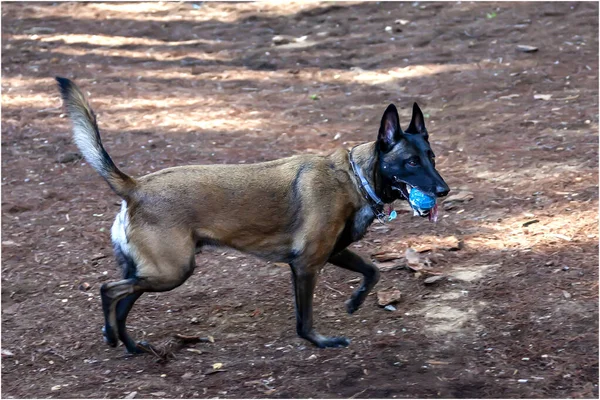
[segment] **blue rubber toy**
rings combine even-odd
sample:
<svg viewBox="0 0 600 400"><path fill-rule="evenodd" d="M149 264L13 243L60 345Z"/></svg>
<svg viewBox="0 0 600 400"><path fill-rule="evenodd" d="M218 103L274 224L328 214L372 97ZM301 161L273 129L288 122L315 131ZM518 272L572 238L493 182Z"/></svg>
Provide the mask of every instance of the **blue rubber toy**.
<svg viewBox="0 0 600 400"><path fill-rule="evenodd" d="M424 193L416 188L412 188L409 194L409 202L413 208L417 208L423 210L430 210L435 206L436 202L435 198Z"/></svg>

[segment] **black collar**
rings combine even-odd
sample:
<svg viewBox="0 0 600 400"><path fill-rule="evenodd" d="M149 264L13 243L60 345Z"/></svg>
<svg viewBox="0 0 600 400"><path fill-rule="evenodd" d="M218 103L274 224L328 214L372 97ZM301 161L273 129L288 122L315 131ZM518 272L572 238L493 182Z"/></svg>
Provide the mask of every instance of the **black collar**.
<svg viewBox="0 0 600 400"><path fill-rule="evenodd" d="M375 215L379 220L380 222L384 223L385 214L383 211L384 205L383 201L378 197L373 189L369 183L364 176L360 168L353 159L352 154L354 147L349 152L349 161L352 168L354 174L360 183L360 188L364 195L367 201L371 207Z"/></svg>

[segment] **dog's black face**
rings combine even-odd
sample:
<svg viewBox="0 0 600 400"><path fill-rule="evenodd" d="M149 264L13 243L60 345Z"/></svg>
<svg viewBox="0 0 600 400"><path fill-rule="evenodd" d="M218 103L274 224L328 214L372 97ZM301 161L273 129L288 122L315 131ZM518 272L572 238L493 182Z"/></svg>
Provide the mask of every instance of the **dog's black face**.
<svg viewBox="0 0 600 400"><path fill-rule="evenodd" d="M421 191L435 197L446 196L450 189L435 168L435 156L430 146L422 112L416 103L414 103L411 121L407 129L403 132L400 127L399 118L396 107L392 104L386 109L382 118L377 141L377 150L379 154L379 162L378 171L387 203L397 199L408 199L411 187L417 188ZM429 213L422 213L421 216L427 216Z"/></svg>

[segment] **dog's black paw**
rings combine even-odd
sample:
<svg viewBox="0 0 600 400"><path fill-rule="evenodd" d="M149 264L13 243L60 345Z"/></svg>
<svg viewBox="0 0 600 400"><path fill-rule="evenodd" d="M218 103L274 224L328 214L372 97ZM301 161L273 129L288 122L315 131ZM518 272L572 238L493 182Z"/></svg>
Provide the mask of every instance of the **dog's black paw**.
<svg viewBox="0 0 600 400"><path fill-rule="evenodd" d="M350 342L350 340L344 337L324 337L315 343L318 347L322 348L333 347L331 348L345 347L349 346Z"/></svg>
<svg viewBox="0 0 600 400"><path fill-rule="evenodd" d="M110 326L103 326L102 328L102 332L105 343L112 347L116 347L118 343L118 339L116 335Z"/></svg>
<svg viewBox="0 0 600 400"><path fill-rule="evenodd" d="M352 314L358 310L360 306L360 305L357 301L352 298L345 302L346 309L348 313L348 314Z"/></svg>

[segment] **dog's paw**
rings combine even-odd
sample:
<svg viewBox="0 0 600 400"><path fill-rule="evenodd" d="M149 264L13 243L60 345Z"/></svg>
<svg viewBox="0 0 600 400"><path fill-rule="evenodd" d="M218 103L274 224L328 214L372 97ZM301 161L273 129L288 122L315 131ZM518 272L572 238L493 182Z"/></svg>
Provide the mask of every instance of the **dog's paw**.
<svg viewBox="0 0 600 400"><path fill-rule="evenodd" d="M344 337L324 337L316 343L315 343L318 347L323 348L331 347L334 348L341 347L345 347L349 346L350 342L350 340Z"/></svg>
<svg viewBox="0 0 600 400"><path fill-rule="evenodd" d="M353 298L351 298L345 302L346 310L349 313L347 314L352 314L358 310L360 306Z"/></svg>
<svg viewBox="0 0 600 400"><path fill-rule="evenodd" d="M118 343L118 341L117 337L111 327L105 326L103 326L102 329L103 338L105 343L112 347L116 347Z"/></svg>

